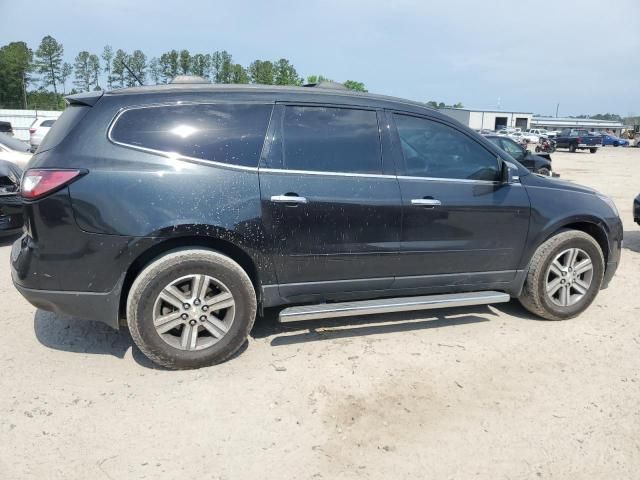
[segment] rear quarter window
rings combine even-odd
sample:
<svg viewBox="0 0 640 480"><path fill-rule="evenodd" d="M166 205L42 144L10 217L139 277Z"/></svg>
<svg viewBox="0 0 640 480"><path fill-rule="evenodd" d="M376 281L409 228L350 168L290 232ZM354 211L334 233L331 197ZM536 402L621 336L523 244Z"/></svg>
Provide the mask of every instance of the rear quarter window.
<svg viewBox="0 0 640 480"><path fill-rule="evenodd" d="M52 122L50 126L51 128L45 135L38 148L38 152L49 150L59 144L70 133L89 111L91 107L80 105L70 105L57 120L47 120L40 125L44 127L46 122Z"/></svg>
<svg viewBox="0 0 640 480"><path fill-rule="evenodd" d="M175 153L183 156L229 164L251 167L257 166L272 108L272 104L192 104L142 107L126 110L117 117L110 133L111 140L121 144L168 153Z"/></svg>

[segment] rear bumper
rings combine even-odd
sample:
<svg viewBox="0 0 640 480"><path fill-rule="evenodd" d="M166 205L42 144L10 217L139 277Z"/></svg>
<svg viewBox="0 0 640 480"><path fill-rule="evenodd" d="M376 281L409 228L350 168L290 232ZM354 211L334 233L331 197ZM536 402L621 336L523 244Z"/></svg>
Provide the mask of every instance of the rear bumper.
<svg viewBox="0 0 640 480"><path fill-rule="evenodd" d="M14 279L14 286L24 298L37 308L83 319L98 321L106 324L114 329L118 329L119 323L118 315L119 305L119 288L111 292L104 293L59 291L30 289L17 284Z"/></svg>

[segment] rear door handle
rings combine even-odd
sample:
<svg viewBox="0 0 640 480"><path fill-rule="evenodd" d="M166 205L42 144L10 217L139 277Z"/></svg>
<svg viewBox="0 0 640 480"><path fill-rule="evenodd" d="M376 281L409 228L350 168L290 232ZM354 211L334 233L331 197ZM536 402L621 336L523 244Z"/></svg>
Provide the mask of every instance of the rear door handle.
<svg viewBox="0 0 640 480"><path fill-rule="evenodd" d="M441 205L441 203L439 200L430 198L420 198L418 199L412 199L411 202L412 205L423 206L428 206L432 207Z"/></svg>
<svg viewBox="0 0 640 480"><path fill-rule="evenodd" d="M271 196L270 200L275 203L301 204L304 204L308 203L307 198L295 195L275 195Z"/></svg>

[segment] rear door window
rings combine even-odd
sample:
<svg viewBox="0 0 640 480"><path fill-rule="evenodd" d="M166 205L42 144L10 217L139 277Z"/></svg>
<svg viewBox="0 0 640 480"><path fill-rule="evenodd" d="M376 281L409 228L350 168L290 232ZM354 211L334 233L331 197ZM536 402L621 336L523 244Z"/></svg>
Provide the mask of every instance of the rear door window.
<svg viewBox="0 0 640 480"><path fill-rule="evenodd" d="M257 166L272 108L272 104L188 104L183 105L151 106L127 110L118 117L110 132L110 138L115 142L135 147L228 164L251 167Z"/></svg>
<svg viewBox="0 0 640 480"><path fill-rule="evenodd" d="M380 174L382 167L380 142L376 111L337 107L311 106L286 106L282 119L280 154L271 166L288 170L347 173Z"/></svg>

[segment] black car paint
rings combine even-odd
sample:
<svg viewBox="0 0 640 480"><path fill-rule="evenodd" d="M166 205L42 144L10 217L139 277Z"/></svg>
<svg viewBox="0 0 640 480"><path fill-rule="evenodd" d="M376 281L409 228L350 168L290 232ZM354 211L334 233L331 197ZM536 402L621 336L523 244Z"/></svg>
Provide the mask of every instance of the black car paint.
<svg viewBox="0 0 640 480"><path fill-rule="evenodd" d="M633 211L634 221L638 224L640 225L640 194L634 199L633 206Z"/></svg>
<svg viewBox="0 0 640 480"><path fill-rule="evenodd" d="M541 242L567 225L598 229L608 262L607 283L618 263L622 233L620 221L607 204L587 189L534 175L516 164L516 182L453 182L395 177L395 170L400 152L393 140L393 125L384 112L399 111L434 119L470 136L503 161L512 162L512 158L483 137L443 115L419 104L383 97L304 88L204 87L200 85L123 90L71 99L71 107L89 111L54 148L36 152L27 168L85 168L89 173L67 187L39 200L25 202L25 233L12 248L12 275L18 290L37 307L98 320L117 328L129 286L139 271L149 261L168 250L186 246L206 246L230 255L250 273L262 307L294 303L497 288L517 297L522 288L529 260ZM107 137L108 127L122 109L134 106L181 103L245 102L351 106L375 109L381 119L382 175L360 176L273 171L262 168L241 168L192 159L180 159L115 144ZM298 193L310 199L304 208L269 203L270 194ZM442 199L445 209L417 209L409 204L411 198L433 195Z"/></svg>

